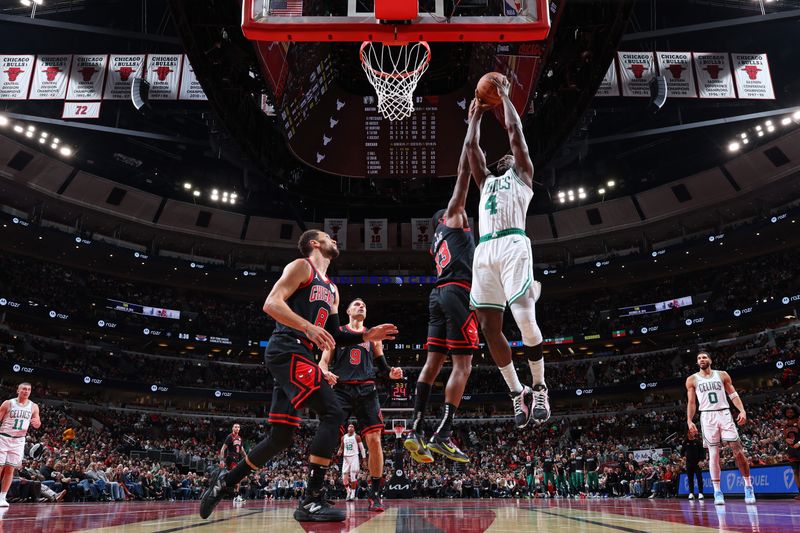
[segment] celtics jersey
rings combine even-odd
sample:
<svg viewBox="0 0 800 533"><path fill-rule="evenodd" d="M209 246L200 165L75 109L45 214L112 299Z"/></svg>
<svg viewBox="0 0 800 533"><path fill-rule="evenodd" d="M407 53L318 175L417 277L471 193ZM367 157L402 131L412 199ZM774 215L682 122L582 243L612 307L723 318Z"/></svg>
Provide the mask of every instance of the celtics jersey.
<svg viewBox="0 0 800 533"><path fill-rule="evenodd" d="M527 209L533 196L533 191L531 187L525 184L512 167L507 170L505 174L498 176L491 175L486 178L481 189L479 224L480 237L513 228L525 229Z"/></svg>
<svg viewBox="0 0 800 533"><path fill-rule="evenodd" d="M29 400L23 405L18 402L16 398L9 400L10 404L8 412L0 425L0 434L12 437L22 437L26 436L31 421L34 403Z"/></svg>
<svg viewBox="0 0 800 533"><path fill-rule="evenodd" d="M723 382L718 371L713 370L710 376L704 378L700 372L695 374L695 390L699 405L700 412L711 411L716 411L725 409L729 409L729 405Z"/></svg>

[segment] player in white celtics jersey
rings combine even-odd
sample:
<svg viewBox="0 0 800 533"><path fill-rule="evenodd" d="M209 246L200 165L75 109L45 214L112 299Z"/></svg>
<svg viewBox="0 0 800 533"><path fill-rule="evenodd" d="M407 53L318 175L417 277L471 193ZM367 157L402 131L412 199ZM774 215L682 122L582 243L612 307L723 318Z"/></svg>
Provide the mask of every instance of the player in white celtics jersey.
<svg viewBox="0 0 800 533"><path fill-rule="evenodd" d="M24 453L26 436L29 427L39 428L41 424L39 416L39 407L29 399L31 388L30 383L24 382L19 385L17 390L18 396L3 402L0 406L0 469L0 507L9 507L6 496L13 480L14 470L20 466Z"/></svg>
<svg viewBox="0 0 800 533"><path fill-rule="evenodd" d="M489 349L509 388L514 406L516 427L525 427L532 418L538 423L546 422L550 416L548 392L544 377L544 364L542 347L543 337L536 320L535 305L542 287L533 278L533 260L530 240L524 231L528 207L533 195L533 166L523 132L521 120L509 97L509 82L504 76L501 81L494 81L504 109L504 121L511 147L511 155L504 156L497 164L498 175L493 175L489 170L479 142L481 118L487 107L478 100L470 109L469 125L465 142L472 175L481 192L479 207L479 221L480 239L475 251L470 301L476 312ZM509 344L503 333L503 314L508 304L522 336L524 351L529 363L532 375L532 388L521 384L515 369Z"/></svg>
<svg viewBox="0 0 800 533"><path fill-rule="evenodd" d="M355 428L354 424L349 424L347 432L342 438L340 452L343 456L342 470L343 482L347 492L346 499L348 501L356 499L356 490L360 468L359 453L362 458L366 458L366 452L361 437L355 433Z"/></svg>
<svg viewBox="0 0 800 533"><path fill-rule="evenodd" d="M746 424L747 418L742 401L735 389L728 372L711 369L712 360L708 352L700 351L697 356L699 371L687 378L686 385L688 399L687 412L687 426L690 434L696 434L698 430L693 420L698 404L700 412L700 422L704 445L709 451L709 471L714 490L715 504L724 505L724 498L720 482L720 449L723 443L727 443L730 447L745 484L745 503L752 504L756 502L750 474L750 467L730 411L729 398L739 412L736 421L740 426Z"/></svg>

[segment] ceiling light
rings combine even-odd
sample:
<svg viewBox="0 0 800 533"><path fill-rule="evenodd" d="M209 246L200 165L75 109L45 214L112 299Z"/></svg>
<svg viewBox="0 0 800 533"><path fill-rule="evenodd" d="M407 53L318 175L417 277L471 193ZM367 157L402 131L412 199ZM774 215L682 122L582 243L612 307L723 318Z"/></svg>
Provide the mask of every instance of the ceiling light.
<svg viewBox="0 0 800 533"><path fill-rule="evenodd" d="M567 194L570 196L574 196L574 192L573 190L569 190Z"/></svg>
<svg viewBox="0 0 800 533"><path fill-rule="evenodd" d="M737 142L733 142L728 145L728 149L730 152L734 152L739 150L740 146L741 145Z"/></svg>
<svg viewBox="0 0 800 533"><path fill-rule="evenodd" d="M40 137L39 140L40 143L43 144L46 142L46 139L42 137Z"/></svg>
<svg viewBox="0 0 800 533"><path fill-rule="evenodd" d="M35 127L33 125L29 125L27 128L27 130L31 132L35 131Z"/></svg>
<svg viewBox="0 0 800 533"><path fill-rule="evenodd" d="M236 203L236 199L232 197L231 196L230 203L230 204L234 204Z"/></svg>
<svg viewBox="0 0 800 533"><path fill-rule="evenodd" d="M46 139L47 138L49 134L47 132L43 131L40 133L41 137Z"/></svg>
<svg viewBox="0 0 800 533"><path fill-rule="evenodd" d="M32 138L34 134L33 133L32 131L26 131L25 133L26 137Z"/></svg>
<svg viewBox="0 0 800 533"><path fill-rule="evenodd" d="M194 190L193 192L193 196L195 197L199 197L201 194L202 193L198 190Z"/></svg>
<svg viewBox="0 0 800 533"><path fill-rule="evenodd" d="M20 3L24 6L28 7L31 6L31 0L20 0Z"/></svg>
<svg viewBox="0 0 800 533"><path fill-rule="evenodd" d="M32 0L38 5L43 5L44 0Z"/></svg>
<svg viewBox="0 0 800 533"><path fill-rule="evenodd" d="M598 193L602 195L606 193L606 192L605 188L600 188L599 190L598 188Z"/></svg>
<svg viewBox="0 0 800 533"><path fill-rule="evenodd" d="M765 123L766 126L770 126L774 124L772 122L771 120L767 120Z"/></svg>
<svg viewBox="0 0 800 533"><path fill-rule="evenodd" d="M60 142L60 139L56 137L56 138L53 139L53 142L57 144Z"/></svg>
<svg viewBox="0 0 800 533"><path fill-rule="evenodd" d="M559 198L559 202L563 204L566 201L564 197L563 196Z"/></svg>
<svg viewBox="0 0 800 533"><path fill-rule="evenodd" d="M213 195L209 198L213 201L218 201L219 199L220 198L216 195Z"/></svg>
<svg viewBox="0 0 800 533"><path fill-rule="evenodd" d="M9 124L9 121L7 117L3 115L0 115L0 126L5 126Z"/></svg>
<svg viewBox="0 0 800 533"><path fill-rule="evenodd" d="M218 195L218 191L217 189L213 189L211 193L213 195Z"/></svg>
<svg viewBox="0 0 800 533"><path fill-rule="evenodd" d="M781 124L785 126L790 124L791 122L791 118L787 117L782 119ZM2 124L2 120L0 118L0 124Z"/></svg>
<svg viewBox="0 0 800 533"><path fill-rule="evenodd" d="M187 182L186 181L183 185L184 189L186 190L190 190L192 186L191 183Z"/></svg>
<svg viewBox="0 0 800 533"><path fill-rule="evenodd" d="M584 192L580 192L578 196L580 199L584 199L586 198L586 194Z"/></svg>
<svg viewBox="0 0 800 533"><path fill-rule="evenodd" d="M57 144L53 143L49 146L53 149L56 149L57 148Z"/></svg>
<svg viewBox="0 0 800 533"><path fill-rule="evenodd" d="M800 111L797 111L793 114L793 118L796 120L800 120Z"/></svg>
<svg viewBox="0 0 800 533"><path fill-rule="evenodd" d="M224 203L228 203L228 198L227 196L223 196L222 201Z"/></svg>
<svg viewBox="0 0 800 533"><path fill-rule="evenodd" d="M69 147L65 146L62 146L59 151L61 155L66 156L68 156L67 157L72 155L72 151Z"/></svg>
<svg viewBox="0 0 800 533"><path fill-rule="evenodd" d="M239 197L238 196L234 191L234 193L230 193L232 194L230 195L231 199L235 199Z"/></svg>
<svg viewBox="0 0 800 533"><path fill-rule="evenodd" d="M14 129L14 131L18 133L22 133L24 130L21 126L17 125L15 125L13 129Z"/></svg>
<svg viewBox="0 0 800 533"><path fill-rule="evenodd" d="M747 139L743 139L742 142L744 144L748 144L749 142L749 140Z"/></svg>
<svg viewBox="0 0 800 533"><path fill-rule="evenodd" d="M580 193L584 193L584 189L583 187L579 187L578 190L579 195Z"/></svg>
<svg viewBox="0 0 800 533"><path fill-rule="evenodd" d="M741 132L740 137L743 139L747 138L747 134L746 133L742 133Z"/></svg>
<svg viewBox="0 0 800 533"><path fill-rule="evenodd" d="M607 182L607 186L609 187L613 187L615 186L615 182L614 180L610 180Z"/></svg>
<svg viewBox="0 0 800 533"><path fill-rule="evenodd" d="M762 131L758 131L758 135L759 137L763 137L764 136L764 132Z"/></svg>
<svg viewBox="0 0 800 533"><path fill-rule="evenodd" d="M755 127L756 131L761 131L762 129L763 128L759 125L758 125Z"/></svg>
<svg viewBox="0 0 800 533"><path fill-rule="evenodd" d="M564 198L565 196L565 192L561 191L557 193L559 198Z"/></svg>
<svg viewBox="0 0 800 533"><path fill-rule="evenodd" d="M771 125L767 127L767 131L769 132L773 132L775 131L775 127Z"/></svg>

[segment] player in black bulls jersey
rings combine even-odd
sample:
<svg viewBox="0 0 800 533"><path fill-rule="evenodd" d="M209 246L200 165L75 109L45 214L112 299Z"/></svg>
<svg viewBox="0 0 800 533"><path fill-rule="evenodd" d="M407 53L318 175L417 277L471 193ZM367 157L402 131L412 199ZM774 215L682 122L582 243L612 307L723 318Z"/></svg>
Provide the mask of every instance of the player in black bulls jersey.
<svg viewBox="0 0 800 533"><path fill-rule="evenodd" d="M354 346L337 348L333 358L333 351L328 350L324 351L319 365L323 372L323 376L333 388L346 415L345 420L354 412L361 430L361 437L366 441L369 452L369 468L371 479L371 487L369 493L369 510L380 512L384 511L381 500L384 460L381 438L384 426L375 383L376 369L393 380L402 379L403 373L401 368L390 367L383 353L383 346L381 342L367 342ZM363 299L354 299L348 307L349 324L342 326L342 330L356 333L363 332L367 309ZM344 435L344 425L339 432Z"/></svg>
<svg viewBox="0 0 800 533"><path fill-rule="evenodd" d="M220 468L224 468L230 470L234 468L244 457L244 453L243 440L240 434L240 424L237 423L232 425L232 432L226 438L220 450ZM242 501L241 495L237 494L234 501Z"/></svg>
<svg viewBox="0 0 800 533"><path fill-rule="evenodd" d="M346 517L343 511L332 507L326 498L323 489L324 478L338 441L338 429L343 420L344 414L330 385L325 381L312 353L313 345L323 349L334 349L337 343L344 346L395 338L398 329L392 324L384 324L356 333L340 330L338 314L339 297L337 288L325 275L331 261L338 256L337 243L327 234L318 230L308 230L301 235L298 246L303 257L288 264L267 298L263 310L278 322L265 351L265 364L275 381L268 420L272 427L269 437L257 444L232 471L218 469L211 476L208 489L201 495L200 516L207 519L223 496L230 494L237 483L291 445L296 428L300 426L299 409L308 407L316 412L320 423L310 445L309 470L306 493L293 514L297 521L343 521Z"/></svg>
<svg viewBox="0 0 800 533"><path fill-rule="evenodd" d="M412 428L404 444L416 462L433 462L431 451L458 462L469 462L469 458L451 441L452 423L471 372L473 350L478 347L478 323L475 313L470 310L469 299L472 275L472 265L475 246L465 209L466 198L469 187L470 169L466 150L462 150L456 183L447 208L436 213L431 222L431 226L436 228L430 251L435 261L439 281L429 296L428 356L417 382ZM449 351L453 367L445 389L445 403L443 416L429 442L425 441L424 417L432 386L442 367Z"/></svg>

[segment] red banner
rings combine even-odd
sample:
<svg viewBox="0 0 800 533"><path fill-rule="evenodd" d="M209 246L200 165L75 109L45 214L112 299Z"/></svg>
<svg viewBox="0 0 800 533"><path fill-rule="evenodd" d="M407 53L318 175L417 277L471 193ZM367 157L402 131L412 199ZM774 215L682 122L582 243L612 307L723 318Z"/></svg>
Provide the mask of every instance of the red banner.
<svg viewBox="0 0 800 533"><path fill-rule="evenodd" d="M176 100L178 96L181 70L181 65L183 56L180 54L153 54L148 56L146 74L146 78L150 85L149 94L149 100Z"/></svg>
<svg viewBox="0 0 800 533"><path fill-rule="evenodd" d="M28 91L33 72L34 60L34 55L0 55L0 100L25 100L28 96Z"/></svg>
<svg viewBox="0 0 800 533"><path fill-rule="evenodd" d="M739 97L740 99L775 99L774 91L770 72L766 54L731 54L736 75L735 76Z"/></svg>
<svg viewBox="0 0 800 533"><path fill-rule="evenodd" d="M622 92L623 96L634 97L650 97L649 81L656 75L654 56L653 52L617 52L620 66L620 76L622 83Z"/></svg>
<svg viewBox="0 0 800 533"><path fill-rule="evenodd" d="M693 58L697 75L699 94L700 98L735 98L736 96L733 84L733 78L727 53L703 53L694 52Z"/></svg>
<svg viewBox="0 0 800 533"><path fill-rule="evenodd" d="M697 98L697 93L693 69L692 56L691 52L656 52L660 74L666 78L667 84L667 96L670 98Z"/></svg>
<svg viewBox="0 0 800 533"><path fill-rule="evenodd" d="M71 55L38 55L33 75L33 81L30 92L29 99L33 100L50 99L64 99L66 92Z"/></svg>
<svg viewBox="0 0 800 533"><path fill-rule="evenodd" d="M95 54L93 55L74 55L69 77L69 84L67 92L67 99L74 100L100 100L102 96L103 85L106 75L106 69L108 62L108 56L104 54Z"/></svg>
<svg viewBox="0 0 800 533"><path fill-rule="evenodd" d="M111 55L109 61L108 78L103 96L103 100L130 100L131 96L131 86L134 78L138 77L142 77L145 58L144 54L134 55Z"/></svg>

